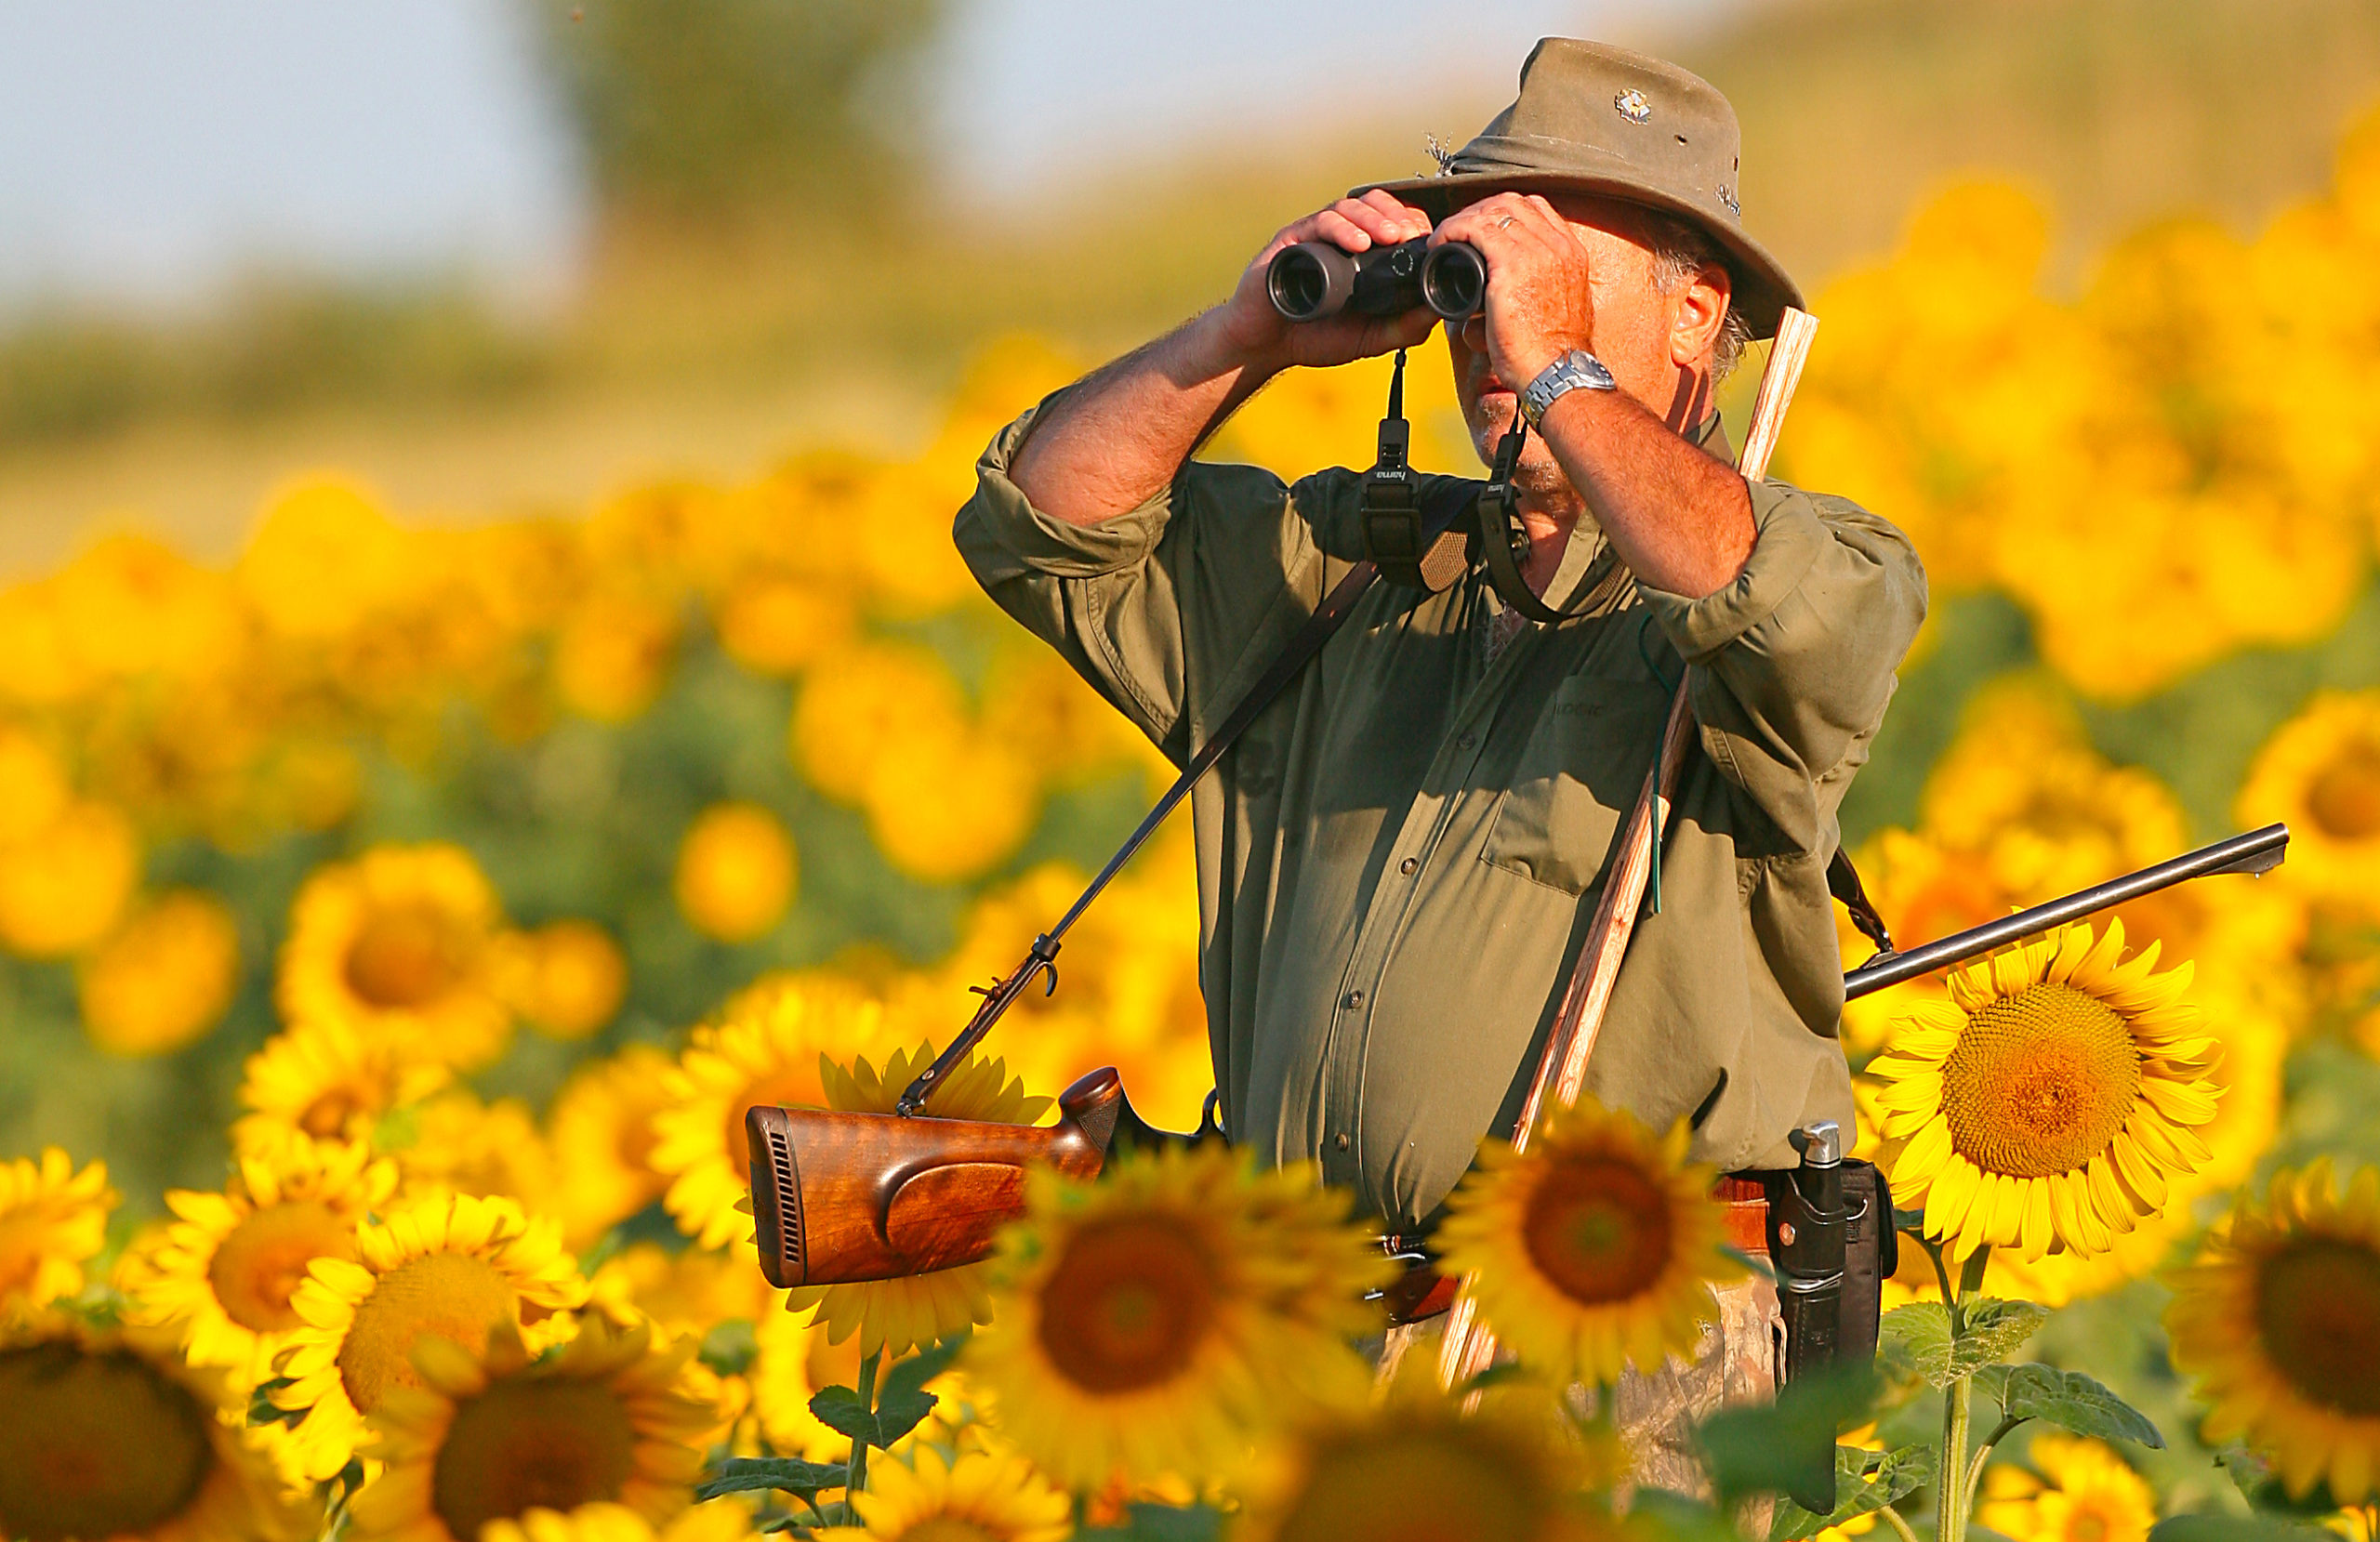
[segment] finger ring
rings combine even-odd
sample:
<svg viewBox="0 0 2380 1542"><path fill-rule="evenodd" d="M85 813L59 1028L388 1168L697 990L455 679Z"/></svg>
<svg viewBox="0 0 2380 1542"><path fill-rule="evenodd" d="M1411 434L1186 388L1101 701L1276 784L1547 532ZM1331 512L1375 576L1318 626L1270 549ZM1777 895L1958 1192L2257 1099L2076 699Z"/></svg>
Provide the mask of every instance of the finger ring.
<svg viewBox="0 0 2380 1542"><path fill-rule="evenodd" d="M1514 225L1516 221L1514 217L1508 215L1499 219L1498 229L1505 229Z"/></svg>

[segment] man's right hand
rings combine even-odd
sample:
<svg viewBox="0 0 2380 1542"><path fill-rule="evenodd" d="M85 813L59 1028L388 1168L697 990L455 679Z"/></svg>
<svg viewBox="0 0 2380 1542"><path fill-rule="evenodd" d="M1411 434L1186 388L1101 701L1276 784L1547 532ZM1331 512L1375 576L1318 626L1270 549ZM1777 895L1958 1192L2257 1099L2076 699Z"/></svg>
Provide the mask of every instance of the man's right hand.
<svg viewBox="0 0 2380 1542"><path fill-rule="evenodd" d="M1326 239L1353 253L1428 234L1432 224L1422 212L1376 190L1360 199L1346 199L1283 229L1245 270L1231 298L1166 336L1096 372L1051 403L1017 452L1010 475L1037 509L1064 523L1088 527L1132 509L1167 487L1207 436L1273 375L1289 366L1327 367L1417 345L1428 336L1438 318L1425 308L1389 318L1346 313L1326 320L1291 324L1275 310L1267 291L1266 271L1276 253L1302 241Z"/></svg>
<svg viewBox="0 0 2380 1542"><path fill-rule="evenodd" d="M1424 212L1376 189L1358 198L1345 198L1281 230L1247 268L1231 297L1210 316L1223 349L1267 374L1289 366L1329 367L1419 345L1436 325L1437 317L1424 307L1396 316L1367 316L1349 311L1327 319L1292 323L1277 313L1267 290L1267 273L1272 260L1278 252L1303 242L1327 241L1353 254L1428 235L1433 224Z"/></svg>

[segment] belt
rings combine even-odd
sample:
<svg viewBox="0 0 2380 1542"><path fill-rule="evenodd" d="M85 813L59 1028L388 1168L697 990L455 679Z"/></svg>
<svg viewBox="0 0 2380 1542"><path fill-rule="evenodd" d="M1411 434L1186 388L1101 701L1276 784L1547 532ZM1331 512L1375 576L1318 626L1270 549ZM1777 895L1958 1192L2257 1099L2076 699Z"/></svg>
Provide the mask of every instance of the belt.
<svg viewBox="0 0 2380 1542"><path fill-rule="evenodd" d="M1379 1239L1387 1257L1406 1266L1404 1273L1375 1295L1394 1325L1406 1325L1438 1315L1449 1309L1458 1291L1459 1281L1435 1270L1435 1259L1419 1240L1393 1234ZM1725 1174L1714 1183L1712 1197L1724 1206L1724 1229L1726 1245L1757 1259L1768 1257L1767 1224L1768 1205L1763 1180L1751 1174Z"/></svg>

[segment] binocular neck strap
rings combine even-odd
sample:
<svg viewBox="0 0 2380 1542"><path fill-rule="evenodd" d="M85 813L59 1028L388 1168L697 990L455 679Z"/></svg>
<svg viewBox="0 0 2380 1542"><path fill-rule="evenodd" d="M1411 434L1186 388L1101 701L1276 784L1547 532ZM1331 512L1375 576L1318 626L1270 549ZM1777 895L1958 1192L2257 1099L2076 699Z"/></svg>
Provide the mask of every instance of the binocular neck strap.
<svg viewBox="0 0 2380 1542"><path fill-rule="evenodd" d="M1519 562L1529 548L1527 532L1518 514L1518 496L1513 479L1528 434L1527 419L1516 411L1511 428L1501 444L1489 483L1478 498L1476 521L1480 549L1489 582L1504 603L1539 625L1555 626L1600 609L1611 600L1626 580L1624 571L1616 562L1605 577L1564 609L1548 606L1527 584L1519 570Z"/></svg>

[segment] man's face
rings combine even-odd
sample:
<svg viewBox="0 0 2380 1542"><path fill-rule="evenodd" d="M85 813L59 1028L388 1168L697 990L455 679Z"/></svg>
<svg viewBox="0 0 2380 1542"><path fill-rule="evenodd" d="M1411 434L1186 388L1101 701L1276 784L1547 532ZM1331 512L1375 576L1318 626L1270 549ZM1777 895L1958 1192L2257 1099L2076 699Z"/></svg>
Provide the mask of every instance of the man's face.
<svg viewBox="0 0 2380 1542"><path fill-rule="evenodd" d="M1593 312L1593 353L1610 370L1620 389L1676 428L1686 428L1708 412L1707 352L1701 373L1683 371L1673 349L1688 286L1665 295L1655 284L1655 257L1645 242L1645 223L1632 205L1585 195L1554 195L1549 199L1586 255ZM1490 365L1482 318L1446 328L1458 398L1480 458L1489 463L1517 412L1517 389L1528 383L1499 381ZM1524 489L1563 476L1544 441L1533 435L1524 449L1517 478Z"/></svg>

